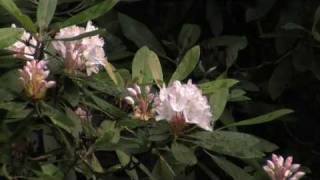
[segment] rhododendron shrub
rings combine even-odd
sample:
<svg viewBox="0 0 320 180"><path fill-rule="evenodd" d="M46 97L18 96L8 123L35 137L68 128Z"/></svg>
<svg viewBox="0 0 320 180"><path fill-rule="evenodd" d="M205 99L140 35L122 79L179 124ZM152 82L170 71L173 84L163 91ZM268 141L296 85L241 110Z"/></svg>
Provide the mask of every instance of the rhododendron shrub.
<svg viewBox="0 0 320 180"><path fill-rule="evenodd" d="M305 175L296 164L292 164L292 157L288 157L284 163L282 156L276 156L263 167L264 157L278 148L275 144L255 136L237 130L237 126L253 125L274 120L293 111L286 108L246 120L224 121L220 120L224 112L228 112L227 103L248 100L245 93L231 94L233 90L245 91L238 85L238 80L230 78L225 74L216 79L206 78L199 81L192 78L191 74L199 63L201 46L195 44L183 49L179 55L170 54L147 43L137 43L138 38L123 30L126 37L137 45L135 53L120 53L129 60L130 65L116 66L109 59L113 58L107 39L117 39L116 35L100 27L94 20L108 12L119 1L115 0L98 1L69 18L62 18L55 11L59 4L56 0L36 0L37 10L36 18L32 18L23 13L12 0L0 0L0 5L17 20L16 25L3 27L0 31L6 33L6 38L0 38L0 46L6 58L0 68L5 70L1 77L1 85L0 111L0 161L1 169L0 178L18 179L165 179L186 178L197 179L195 171L205 173L224 170L232 179L255 179L261 176L277 180L298 179ZM162 63L175 58L179 59L174 72L163 71ZM204 158L209 159L211 164L216 164L219 168L211 169L202 163ZM119 19L128 17L119 13ZM127 19L130 24L135 20Z"/></svg>

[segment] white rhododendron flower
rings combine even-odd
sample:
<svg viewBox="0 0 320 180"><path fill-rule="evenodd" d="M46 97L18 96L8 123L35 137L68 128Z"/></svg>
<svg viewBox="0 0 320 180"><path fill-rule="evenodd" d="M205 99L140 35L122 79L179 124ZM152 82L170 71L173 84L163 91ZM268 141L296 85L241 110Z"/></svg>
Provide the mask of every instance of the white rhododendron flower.
<svg viewBox="0 0 320 180"><path fill-rule="evenodd" d="M7 48L7 49L12 51L15 52L17 57L25 57L30 59L34 59L33 57L35 53L35 48L33 47L36 47L37 43L36 39L29 33L25 31L24 31L20 40L14 43L14 44ZM12 24L11 28L16 28L16 25L14 24Z"/></svg>
<svg viewBox="0 0 320 180"><path fill-rule="evenodd" d="M20 79L22 80L26 94L29 97L36 100L43 98L48 88L50 88L54 86L55 85L55 81L48 81L46 80L50 72L47 68L47 64L48 62L43 60L39 61L33 60L31 62L27 61L26 66L25 64L24 68L19 70L20 74Z"/></svg>
<svg viewBox="0 0 320 180"><path fill-rule="evenodd" d="M195 124L200 127L208 131L212 131L212 116L211 109L209 105L206 97L202 95L200 89L190 81L186 84L182 84L178 81L173 82L172 86L161 88L159 96L157 97L156 108L157 114L156 120L168 120L169 122L180 121L177 123L182 124L187 123L191 124Z"/></svg>
<svg viewBox="0 0 320 180"><path fill-rule="evenodd" d="M99 29L93 26L91 20L87 24L86 28L81 27L77 26L72 26L64 28L59 31L55 37L55 39L58 39L57 41L53 41L53 47L55 48L59 55L63 57L65 62L65 69L70 72L73 72L85 70L89 77L92 73L98 73L100 65L104 66L106 62L105 53L103 48L104 44L104 40L98 35L71 41L58 41L62 39L75 37L84 33L90 32Z"/></svg>

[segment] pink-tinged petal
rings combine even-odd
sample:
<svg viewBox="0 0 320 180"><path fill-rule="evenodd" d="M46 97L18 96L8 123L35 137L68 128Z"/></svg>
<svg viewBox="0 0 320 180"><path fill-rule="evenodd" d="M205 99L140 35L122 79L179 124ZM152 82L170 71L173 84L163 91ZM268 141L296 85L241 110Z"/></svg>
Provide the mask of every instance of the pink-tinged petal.
<svg viewBox="0 0 320 180"><path fill-rule="evenodd" d="M139 87L136 83L134 86L134 88L138 95L142 94L141 93L140 85Z"/></svg>
<svg viewBox="0 0 320 180"><path fill-rule="evenodd" d="M280 154L279 158L279 162L278 160L279 166L281 166L282 167L284 163L284 159Z"/></svg>
<svg viewBox="0 0 320 180"><path fill-rule="evenodd" d="M48 81L46 87L49 88L54 87L56 84L56 82L54 81Z"/></svg>
<svg viewBox="0 0 320 180"><path fill-rule="evenodd" d="M285 170L283 174L283 177L288 177L292 174L290 170Z"/></svg>
<svg viewBox="0 0 320 180"><path fill-rule="evenodd" d="M135 89L131 88L127 88L128 94L131 96L136 97L137 95L137 93Z"/></svg>
<svg viewBox="0 0 320 180"><path fill-rule="evenodd" d="M268 167L272 168L270 169L275 169L275 166L273 162L269 160L267 160L267 163Z"/></svg>
<svg viewBox="0 0 320 180"><path fill-rule="evenodd" d="M150 86L146 85L148 86L145 86L145 93L148 94L149 94L151 90Z"/></svg>
<svg viewBox="0 0 320 180"><path fill-rule="evenodd" d="M285 165L283 165L287 168L288 168L292 165L293 159L293 158L294 157L290 156L288 157L287 157L285 161Z"/></svg>
<svg viewBox="0 0 320 180"><path fill-rule="evenodd" d="M263 166L264 171L271 177L274 177L275 175L274 171L267 166Z"/></svg>
<svg viewBox="0 0 320 180"><path fill-rule="evenodd" d="M295 174L293 177L297 178L295 179L299 179L304 176L305 176L306 173L301 171L299 171L296 173Z"/></svg>
<svg viewBox="0 0 320 180"><path fill-rule="evenodd" d="M291 168L289 169L293 172L299 171L297 170L300 168L300 164L292 164Z"/></svg>

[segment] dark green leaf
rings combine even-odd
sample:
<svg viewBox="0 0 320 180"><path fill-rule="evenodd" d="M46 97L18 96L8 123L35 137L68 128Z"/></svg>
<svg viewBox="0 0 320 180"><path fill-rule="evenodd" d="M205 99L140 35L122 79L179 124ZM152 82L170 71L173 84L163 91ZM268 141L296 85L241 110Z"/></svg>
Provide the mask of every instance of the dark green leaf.
<svg viewBox="0 0 320 180"><path fill-rule="evenodd" d="M193 151L187 147L185 145L174 142L171 146L171 150L175 159L179 162L188 165L193 165L197 163L197 159Z"/></svg>
<svg viewBox="0 0 320 180"><path fill-rule="evenodd" d="M69 26L77 24L81 24L93 19L97 18L111 10L118 2L118 0L103 0L103 1L89 8L74 15L63 22L61 23L56 23L53 25L59 29Z"/></svg>
<svg viewBox="0 0 320 180"><path fill-rule="evenodd" d="M312 34L314 38L318 41L320 41L319 25L320 21L319 22L320 18L320 7L319 5L315 12L314 17L312 30Z"/></svg>
<svg viewBox="0 0 320 180"><path fill-rule="evenodd" d="M223 29L223 19L220 6L217 0L207 0L206 3L206 17L208 22L210 26L211 32L216 36L220 35L222 33Z"/></svg>
<svg viewBox="0 0 320 180"><path fill-rule="evenodd" d="M221 36L219 37L210 39L205 43L208 47L212 48L219 47L219 46L226 47L226 62L227 68L230 68L238 57L238 52L243 49L246 48L248 41L247 43L247 38L243 36Z"/></svg>
<svg viewBox="0 0 320 180"><path fill-rule="evenodd" d="M125 152L118 150L117 149L116 153L120 162L123 167L126 167L130 162L130 156L125 153ZM134 180L138 180L139 178L137 173L135 169L131 170L126 170L126 172L130 178Z"/></svg>
<svg viewBox="0 0 320 180"><path fill-rule="evenodd" d="M253 177L247 173L241 168L237 166L231 162L223 158L217 157L219 156L214 156L208 153L207 153L215 162L218 166L222 169L234 179L237 180L253 180Z"/></svg>
<svg viewBox="0 0 320 180"><path fill-rule="evenodd" d="M13 0L0 0L0 5L3 7L13 16L22 24L25 29L33 33L37 32L36 31L36 27L30 18L31 17L29 17L21 12L20 10L16 5Z"/></svg>
<svg viewBox="0 0 320 180"><path fill-rule="evenodd" d="M153 176L157 178L159 180L163 179L168 180L174 180L175 175L176 177L175 173L172 168L165 159L161 156L159 156L159 159L154 168L152 172Z"/></svg>
<svg viewBox="0 0 320 180"><path fill-rule="evenodd" d="M292 79L293 74L293 70L292 66L291 61L287 60L285 60L279 64L275 69L269 81L268 90L272 99L277 99L285 90L289 85Z"/></svg>
<svg viewBox="0 0 320 180"><path fill-rule="evenodd" d="M152 50L156 52L161 55L165 56L166 54L161 44L160 43L153 34L145 25L138 21L124 14L120 13L118 15L122 31L127 38L132 41L136 44L138 48L140 48L144 46L147 46Z"/></svg>
<svg viewBox="0 0 320 180"><path fill-rule="evenodd" d="M184 24L181 30L178 38L178 42L179 48L183 51L190 48L195 45L195 44L198 40L199 39L201 34L201 30L199 26L194 24Z"/></svg>
<svg viewBox="0 0 320 180"><path fill-rule="evenodd" d="M255 6L253 7L249 7L246 12L246 18L247 22L248 22L259 19L260 18L264 16L273 6L276 1L277 0L258 0Z"/></svg>
<svg viewBox="0 0 320 180"><path fill-rule="evenodd" d="M197 132L188 136L197 139L197 141L193 142L204 148L210 150L223 154L239 158L256 158L264 156L264 153L255 147L260 141L259 139L251 135L243 133L227 131L220 131L208 132L202 131L204 132Z"/></svg>
<svg viewBox="0 0 320 180"><path fill-rule="evenodd" d="M289 109L283 109L279 110L263 115L253 118L241 121L235 123L229 124L223 128L231 127L240 126L246 126L251 125L260 124L272 121L277 119L283 116L294 112L293 110Z"/></svg>
<svg viewBox="0 0 320 180"><path fill-rule="evenodd" d="M0 82L7 82L5 83L0 83L0 87L8 90L13 93L20 94L23 90L24 89L23 84L19 79L20 75L17 69L16 69L9 71L4 74L0 77Z"/></svg>
<svg viewBox="0 0 320 180"><path fill-rule="evenodd" d="M43 113L49 117L53 124L65 130L70 133L72 133L72 129L73 129L75 125L73 121L64 113L47 104L43 103L41 105L43 106L44 110L44 112Z"/></svg>

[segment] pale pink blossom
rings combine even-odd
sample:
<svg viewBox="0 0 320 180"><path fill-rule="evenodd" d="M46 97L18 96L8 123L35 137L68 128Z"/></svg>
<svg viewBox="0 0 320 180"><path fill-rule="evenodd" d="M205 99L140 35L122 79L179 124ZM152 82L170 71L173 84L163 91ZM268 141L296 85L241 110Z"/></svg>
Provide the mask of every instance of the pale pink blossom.
<svg viewBox="0 0 320 180"><path fill-rule="evenodd" d="M212 131L212 115L210 106L209 106L207 98L203 96L201 90L189 80L187 84L183 84L179 81L175 81L171 86L161 88L159 96L157 97L156 110L157 113L156 120L166 120L173 123L179 122L180 126L185 123L190 124L194 124L205 130Z"/></svg>
<svg viewBox="0 0 320 180"><path fill-rule="evenodd" d="M33 57L35 53L35 48L33 47L36 47L37 43L36 39L29 33L25 31L24 31L20 39L9 47L7 49L12 51L15 52L17 57L25 57L30 59L34 59ZM16 28L16 24L12 24L11 28Z"/></svg>
<svg viewBox="0 0 320 180"><path fill-rule="evenodd" d="M294 157L290 156L285 159L280 155L279 156L274 154L272 156L272 160L267 160L267 163L263 168L272 180L298 180L304 176L305 174L305 172L299 170L300 166L300 164L293 164L293 158Z"/></svg>
<svg viewBox="0 0 320 180"><path fill-rule="evenodd" d="M154 95L151 91L151 90L150 86L145 86L144 91L141 91L141 87L135 84L132 88L127 88L128 94L124 99L127 103L133 107L133 118L141 120L147 121L155 116L155 110L153 105L154 103Z"/></svg>
<svg viewBox="0 0 320 180"><path fill-rule="evenodd" d="M50 72L47 68L47 61L42 60L40 61L33 60L31 61L27 61L26 66L25 64L24 68L19 70L20 74L20 79L22 80L24 87L27 96L35 100L37 100L43 98L48 88L50 88L54 86L55 85L55 81L48 81L46 80Z"/></svg>
<svg viewBox="0 0 320 180"><path fill-rule="evenodd" d="M74 111L76 115L81 119L79 120L86 121L91 121L92 117L91 113L87 110L81 107L76 107L78 108Z"/></svg>
<svg viewBox="0 0 320 180"><path fill-rule="evenodd" d="M93 73L99 73L100 66L104 66L106 64L106 60L105 53L103 48L104 44L104 40L98 35L83 38L78 40L68 41L63 41L58 39L63 39L75 37L80 35L84 33L90 32L99 29L93 26L91 20L87 24L86 28L77 26L72 26L61 29L54 38L58 40L53 41L53 46L60 56L64 58L65 64L65 69L69 72L75 73L77 71L85 71L89 77Z"/></svg>

